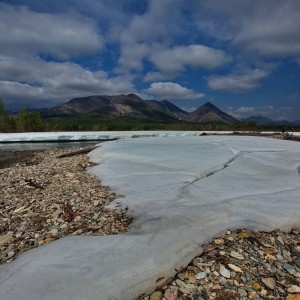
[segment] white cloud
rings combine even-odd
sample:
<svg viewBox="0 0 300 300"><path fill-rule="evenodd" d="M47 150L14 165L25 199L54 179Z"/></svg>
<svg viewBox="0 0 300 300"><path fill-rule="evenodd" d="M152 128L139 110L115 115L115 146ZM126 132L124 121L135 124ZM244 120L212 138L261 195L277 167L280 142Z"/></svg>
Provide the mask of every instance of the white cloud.
<svg viewBox="0 0 300 300"><path fill-rule="evenodd" d="M268 72L264 70L258 69L254 69L252 70L248 70L243 72L235 73L224 76L213 75L208 77L208 85L211 89L216 90L224 90L232 92L244 92L252 90L256 88L260 85L261 80L268 76Z"/></svg>
<svg viewBox="0 0 300 300"><path fill-rule="evenodd" d="M121 72L119 73L125 72L131 70L138 71L142 71L143 67L143 62L142 64L143 59L147 56L150 50L148 46L145 44L127 44L123 46L122 50L122 54L119 59L119 65L121 65L114 70L117 72Z"/></svg>
<svg viewBox="0 0 300 300"><path fill-rule="evenodd" d="M0 3L0 35L1 53L15 53L17 56L20 52L23 53L40 54L41 53L53 56L62 59L66 59L73 56L98 52L103 48L103 40L99 33L96 25L91 19L77 15L64 13L56 14L41 13L35 12L24 6L13 6Z"/></svg>
<svg viewBox="0 0 300 300"><path fill-rule="evenodd" d="M254 107L239 107L239 108L235 110L235 112L241 114L245 114L254 113L256 111Z"/></svg>
<svg viewBox="0 0 300 300"><path fill-rule="evenodd" d="M151 82L163 80L168 79L170 79L170 77L164 75L159 72L155 72L151 71L149 72L145 75L144 80L146 82Z"/></svg>
<svg viewBox="0 0 300 300"><path fill-rule="evenodd" d="M234 39L234 45L248 51L253 51L263 57L270 58L293 58L300 59L300 37L299 33L300 23L300 5L299 1L288 0L286 1L280 1L280 6L278 0L276 5L259 5L253 15L243 21L241 30Z"/></svg>
<svg viewBox="0 0 300 300"><path fill-rule="evenodd" d="M201 93L197 93L191 89L189 89L180 85L176 83L170 82L155 82L157 83L152 83L148 89L147 88L146 92L154 95L159 97L160 99L179 100L190 100L199 99L205 96Z"/></svg>
<svg viewBox="0 0 300 300"><path fill-rule="evenodd" d="M156 66L161 72L168 74L176 74L184 71L186 67L198 68L209 69L215 69L231 61L231 57L229 56L223 51L201 45L190 45L188 46L176 46L170 49L167 49L155 52L151 54L150 59Z"/></svg>
<svg viewBox="0 0 300 300"><path fill-rule="evenodd" d="M86 69L77 64L70 62L47 62L39 58L27 57L17 58L19 57L0 56L0 83L1 97L9 102L11 106L18 104L24 105L52 106L56 103L60 103L74 97L85 96L95 94L108 94L129 93L134 91L134 87L131 82L131 78L120 76L109 78L106 72L102 71L93 72Z"/></svg>
<svg viewBox="0 0 300 300"><path fill-rule="evenodd" d="M148 6L145 12L146 13L134 15L128 25L121 28L118 26L114 26L112 30L114 34L118 31L121 51L119 62L119 66L116 70L119 72L124 72L132 70L141 71L143 66L142 62L151 52L156 44L162 44L166 46L172 43L181 30L180 22L181 16L181 7L185 4L180 0L152 0L148 2Z"/></svg>
<svg viewBox="0 0 300 300"><path fill-rule="evenodd" d="M241 50L248 56L248 54L254 55L254 58L260 57L266 59L273 59L290 58L300 62L300 37L299 33L300 23L300 2L297 0L275 0L271 1L251 0L228 0L226 1L203 1L200 5L192 7L197 11L194 14L193 19L197 28L204 33L221 40L225 39L230 42L236 49Z"/></svg>
<svg viewBox="0 0 300 300"><path fill-rule="evenodd" d="M123 42L133 41L138 42L145 42L149 43L170 40L175 38L177 32L181 31L180 24L181 9L185 3L180 0L149 0L147 9L144 14L136 15L133 17L128 27L124 30L121 38Z"/></svg>

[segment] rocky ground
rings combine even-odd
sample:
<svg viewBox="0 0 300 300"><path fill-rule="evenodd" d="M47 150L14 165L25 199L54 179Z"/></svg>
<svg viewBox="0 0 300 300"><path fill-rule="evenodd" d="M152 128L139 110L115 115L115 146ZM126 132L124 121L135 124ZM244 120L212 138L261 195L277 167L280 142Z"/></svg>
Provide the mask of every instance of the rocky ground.
<svg viewBox="0 0 300 300"><path fill-rule="evenodd" d="M294 136L296 135L285 133L281 133L283 134L275 134L271 136L270 137L272 138L284 140L288 140L293 141L300 142L300 136Z"/></svg>
<svg viewBox="0 0 300 300"><path fill-rule="evenodd" d="M0 264L9 262L25 251L45 244L69 234L82 235L97 235L116 234L126 231L131 220L125 216L126 210L119 209L112 211L105 209L105 205L115 199L115 195L109 191L108 187L103 187L96 178L86 173L86 169L93 165L87 157L77 149L56 149L38 152L29 152L15 155L8 165L3 165L0 171ZM194 299L201 300L212 299L216 300L239 299L273 299L300 300L300 232L295 230L285 233L278 230L270 233L244 230L233 230L217 237L210 243L203 246L204 250L201 256L195 258L186 269L181 270L171 282L157 290L153 294L141 299L148 300L183 300ZM61 157L66 154L77 152L76 155Z"/></svg>
<svg viewBox="0 0 300 300"><path fill-rule="evenodd" d="M210 243L203 246L204 250L201 256L195 258L188 267L183 270L167 285L166 285L149 296L142 299L147 300L186 300L190 299L203 300L209 299L220 300L243 299L275 299L300 300L300 235L299 231L294 230L289 233L285 233L278 230L270 233L262 232L256 232L245 230L234 230L216 238Z"/></svg>
<svg viewBox="0 0 300 300"><path fill-rule="evenodd" d="M96 178L86 173L86 169L93 165L84 153L58 158L62 155L79 149L64 148L37 152L30 152L12 155L13 159L9 161L10 165L2 165L0 172L0 264L9 262L25 251L48 243L66 235L99 235L116 234L126 231L131 220L124 215L126 211L119 209L111 211L104 207L115 198L115 194L111 193L107 187L102 186Z"/></svg>

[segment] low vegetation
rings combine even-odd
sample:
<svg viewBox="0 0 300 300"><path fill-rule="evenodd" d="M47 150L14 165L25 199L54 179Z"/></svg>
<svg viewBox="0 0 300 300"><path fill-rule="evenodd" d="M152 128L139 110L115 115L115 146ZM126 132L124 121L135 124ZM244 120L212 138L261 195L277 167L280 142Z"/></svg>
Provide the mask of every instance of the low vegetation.
<svg viewBox="0 0 300 300"><path fill-rule="evenodd" d="M12 116L5 112L3 102L0 98L0 132L22 132L41 131L45 130L47 126L45 121L41 117L39 112L35 111L30 111L26 108L22 109L16 116Z"/></svg>

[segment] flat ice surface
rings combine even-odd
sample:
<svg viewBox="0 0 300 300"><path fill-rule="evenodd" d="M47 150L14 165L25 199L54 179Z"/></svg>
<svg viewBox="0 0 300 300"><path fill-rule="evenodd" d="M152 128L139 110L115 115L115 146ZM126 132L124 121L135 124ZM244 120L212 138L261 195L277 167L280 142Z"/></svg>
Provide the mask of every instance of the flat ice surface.
<svg viewBox="0 0 300 300"><path fill-rule="evenodd" d="M211 134L216 134L221 135L228 134L232 134L232 131L96 131L90 132L86 131L84 132L47 132L5 133L0 133L0 143L19 142L52 142L75 141L105 140L110 139L132 138L145 137L152 137L175 136L192 136L199 135L204 132ZM271 134L274 132L262 132L262 134ZM295 132L294 135L300 135L300 132Z"/></svg>
<svg viewBox="0 0 300 300"><path fill-rule="evenodd" d="M228 228L247 227L264 230L279 228L286 230L299 225L300 215L300 143L267 138L226 136L187 136L179 137L124 139L107 143L90 153L90 159L100 163L89 171L101 179L103 184L108 185L119 194L123 196L113 202L110 206L128 206L130 214L135 217L131 230L126 234L101 237L67 237L25 253L11 263L0 266L0 287L2 300L51 299L110 299L131 300L163 283L167 277L172 276L202 251L200 245Z"/></svg>
<svg viewBox="0 0 300 300"><path fill-rule="evenodd" d="M182 136L199 135L204 131L93 131L91 132L85 131L83 132L43 132L9 133L0 133L0 143L17 142L37 142L50 141L54 142L65 141L77 141L100 140L128 138L149 137L177 136ZM233 132L229 131L210 131L210 133L215 134L229 134Z"/></svg>

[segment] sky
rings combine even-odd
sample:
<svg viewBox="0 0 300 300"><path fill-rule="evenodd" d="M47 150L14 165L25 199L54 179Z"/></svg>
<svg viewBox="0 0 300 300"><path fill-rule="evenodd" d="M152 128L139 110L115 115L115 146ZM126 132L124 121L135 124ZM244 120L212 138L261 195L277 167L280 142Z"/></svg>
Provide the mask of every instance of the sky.
<svg viewBox="0 0 300 300"><path fill-rule="evenodd" d="M111 95L135 93L144 99L168 100L190 112L208 101L239 119L259 114L277 120L296 120L300 118L300 0L101 0L9 0L0 2L0 95L7 109L16 110L25 107L36 108L53 107L66 102L72 98L93 95Z"/></svg>

